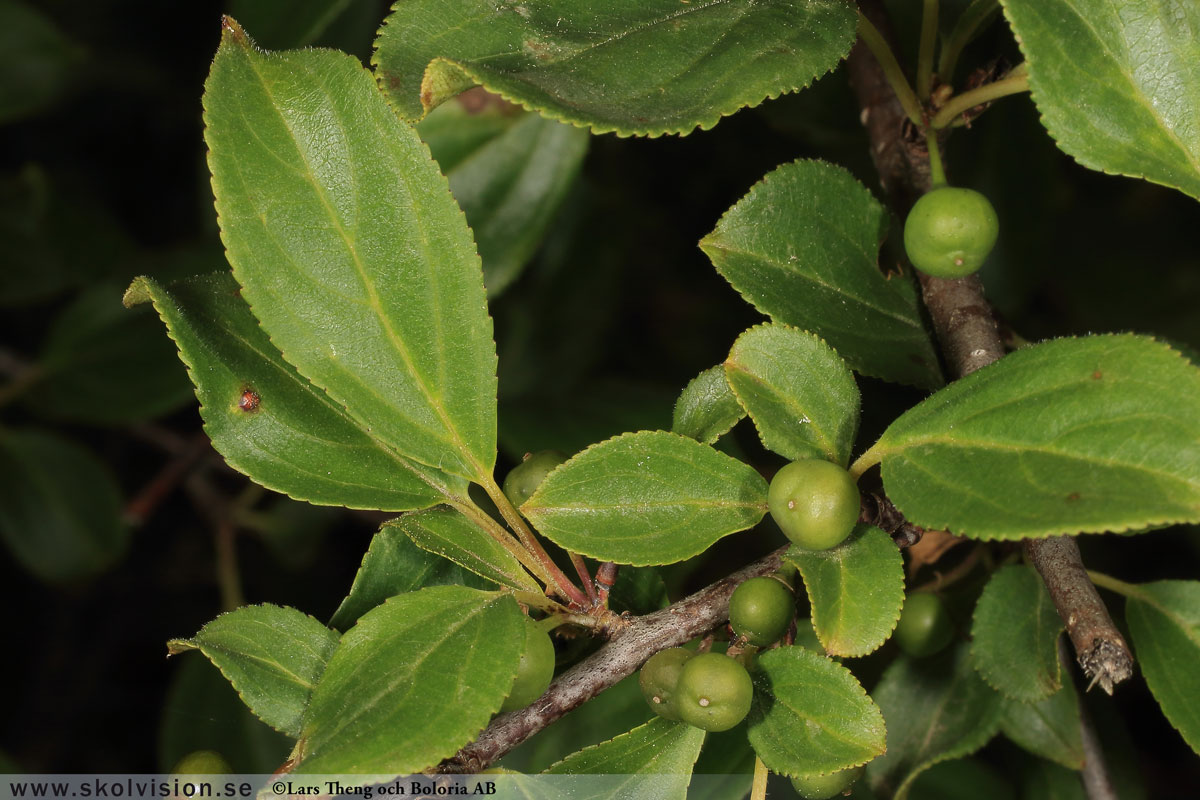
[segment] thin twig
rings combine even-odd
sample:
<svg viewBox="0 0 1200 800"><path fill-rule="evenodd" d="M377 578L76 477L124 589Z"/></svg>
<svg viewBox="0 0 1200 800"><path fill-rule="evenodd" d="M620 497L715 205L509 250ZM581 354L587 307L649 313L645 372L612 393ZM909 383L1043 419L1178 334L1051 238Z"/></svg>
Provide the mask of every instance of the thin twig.
<svg viewBox="0 0 1200 800"><path fill-rule="evenodd" d="M123 516L127 523L134 525L141 525L173 491L206 453L211 451L208 436L198 432L184 450L175 453L151 481L144 486L126 505Z"/></svg>
<svg viewBox="0 0 1200 800"><path fill-rule="evenodd" d="M478 738L440 766L439 772L477 774L528 738L637 670L655 652L679 645L726 622L729 597L738 584L749 578L768 574L778 569L784 548L720 580L663 610L632 620L604 647L557 678L542 697L526 708L497 716Z"/></svg>
<svg viewBox="0 0 1200 800"><path fill-rule="evenodd" d="M1080 698L1079 709L1081 742L1084 753L1084 763L1081 769L1081 777L1088 800L1119 800L1111 782L1100 742L1090 715L1082 698ZM1060 662L1064 665L1070 665L1070 656L1064 640L1059 637L1058 646Z"/></svg>

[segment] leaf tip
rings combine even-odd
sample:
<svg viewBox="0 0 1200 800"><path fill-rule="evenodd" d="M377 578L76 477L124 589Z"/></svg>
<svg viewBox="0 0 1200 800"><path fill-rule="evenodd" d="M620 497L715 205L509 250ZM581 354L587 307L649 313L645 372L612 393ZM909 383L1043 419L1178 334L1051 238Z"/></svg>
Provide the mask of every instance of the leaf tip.
<svg viewBox="0 0 1200 800"><path fill-rule="evenodd" d="M223 40L235 42L242 46L248 46L250 42L249 38L239 23L231 16L226 14L222 16L221 20L222 36Z"/></svg>
<svg viewBox="0 0 1200 800"><path fill-rule="evenodd" d="M139 276L134 279L126 290L122 298L122 302L125 308L131 308L145 303L152 302L153 296L153 286L152 279L145 276Z"/></svg>
<svg viewBox="0 0 1200 800"><path fill-rule="evenodd" d="M198 650L199 646L192 640L188 639L173 639L167 641L167 655L169 657L193 650Z"/></svg>

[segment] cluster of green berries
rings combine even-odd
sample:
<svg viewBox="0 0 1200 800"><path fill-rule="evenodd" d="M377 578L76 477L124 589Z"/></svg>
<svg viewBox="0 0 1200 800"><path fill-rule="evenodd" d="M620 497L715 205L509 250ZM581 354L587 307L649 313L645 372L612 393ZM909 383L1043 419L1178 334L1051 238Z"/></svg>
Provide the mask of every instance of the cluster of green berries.
<svg viewBox="0 0 1200 800"><path fill-rule="evenodd" d="M639 682L647 702L658 715L710 731L726 731L742 721L749 711L753 694L752 681L745 667L737 660L726 655L711 652L698 654L677 646L660 652L650 658L640 671ZM791 625L795 611L793 592L781 581L773 576L748 579L737 587L730 599L730 623L740 642L757 646L766 646L779 640Z"/></svg>
<svg viewBox="0 0 1200 800"><path fill-rule="evenodd" d="M752 682L748 672L737 660L720 653L695 653L684 648L677 647L661 651L648 660L639 674L639 682L644 695L654 711L665 719L678 720L708 731L724 731L736 726L748 714L753 694Z"/></svg>

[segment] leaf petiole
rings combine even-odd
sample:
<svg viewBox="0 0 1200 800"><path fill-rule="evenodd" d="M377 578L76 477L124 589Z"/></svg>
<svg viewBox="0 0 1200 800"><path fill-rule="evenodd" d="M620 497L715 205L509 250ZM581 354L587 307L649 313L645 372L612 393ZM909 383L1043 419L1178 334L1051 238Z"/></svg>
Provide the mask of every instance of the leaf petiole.
<svg viewBox="0 0 1200 800"><path fill-rule="evenodd" d="M922 107L889 45L881 33L861 12L858 17L858 25L857 30L859 37L875 57L886 79L892 88L910 120L920 128L924 125Z"/></svg>
<svg viewBox="0 0 1200 800"><path fill-rule="evenodd" d="M935 130L947 127L956 122L959 117L977 106L992 102L1004 97L1029 91L1029 84L1027 72L1019 67L1002 79L952 97L935 115L930 122L930 127Z"/></svg>
<svg viewBox="0 0 1200 800"><path fill-rule="evenodd" d="M962 50L988 25L1000 11L999 0L975 0L959 17L954 28L944 44L936 73L943 83L950 83Z"/></svg>
<svg viewBox="0 0 1200 800"><path fill-rule="evenodd" d="M937 38L938 24L938 0L924 0L916 80L917 84L916 90L918 98L923 101L927 101L930 97L932 84L934 53Z"/></svg>

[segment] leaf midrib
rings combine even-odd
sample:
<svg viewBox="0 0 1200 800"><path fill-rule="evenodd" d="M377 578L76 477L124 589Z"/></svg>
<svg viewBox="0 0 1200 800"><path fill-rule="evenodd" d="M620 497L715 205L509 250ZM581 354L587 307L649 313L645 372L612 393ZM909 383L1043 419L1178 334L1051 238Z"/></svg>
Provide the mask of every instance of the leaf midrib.
<svg viewBox="0 0 1200 800"><path fill-rule="evenodd" d="M449 417L440 396L432 392L424 376L417 368L407 347L394 328L390 317L384 313L377 288L361 258L353 240L343 226L340 218L334 211L324 189L317 180L310 164L299 145L291 124L284 114L266 78L249 52L243 48L241 52L269 100L272 109L288 132L300 162L304 165L307 179L320 203L351 256L354 267L367 292L370 306L377 316L391 344L400 356L428 405L435 413L451 437L451 443L475 470L474 478L482 478L485 471L473 453L466 447L458 430ZM343 133L346 141L350 142L341 116L337 111L332 96L323 82L317 81L324 96L335 110L332 116ZM356 208L358 203L358 182L352 173L350 182L353 186ZM352 373L343 369L343 374L349 374L362 388L366 385ZM429 274L431 282L436 283L436 271L431 270ZM304 69L313 75L306 62L300 62ZM349 169L354 172L352 160Z"/></svg>

